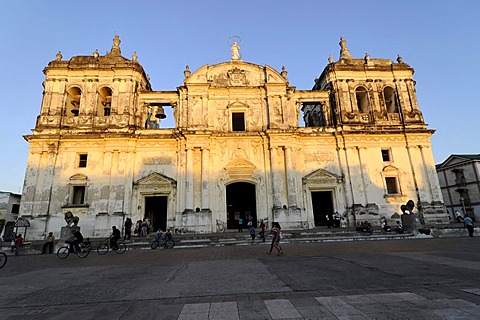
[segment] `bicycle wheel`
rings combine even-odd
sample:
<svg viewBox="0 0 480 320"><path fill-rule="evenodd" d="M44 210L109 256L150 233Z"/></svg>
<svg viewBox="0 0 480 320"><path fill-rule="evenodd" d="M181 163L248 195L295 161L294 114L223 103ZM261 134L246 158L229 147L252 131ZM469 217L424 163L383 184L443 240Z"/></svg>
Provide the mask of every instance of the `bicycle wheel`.
<svg viewBox="0 0 480 320"><path fill-rule="evenodd" d="M63 246L59 248L57 252L57 257L60 259L64 259L68 257L70 253L70 248L67 246Z"/></svg>
<svg viewBox="0 0 480 320"><path fill-rule="evenodd" d="M115 251L116 251L117 254L122 254L126 251L127 247L125 243L117 243L117 247Z"/></svg>
<svg viewBox="0 0 480 320"><path fill-rule="evenodd" d="M104 243L102 244L100 244L97 248L97 253L101 255L105 255L108 252L109 248L108 244Z"/></svg>
<svg viewBox="0 0 480 320"><path fill-rule="evenodd" d="M5 253L1 252L0 255L0 268L4 267L7 262L7 255Z"/></svg>
<svg viewBox="0 0 480 320"><path fill-rule="evenodd" d="M88 256L90 252L90 248L87 248L83 247L82 246L81 251L77 252L77 256L80 258L84 258Z"/></svg>
<svg viewBox="0 0 480 320"><path fill-rule="evenodd" d="M169 249L173 248L175 244L174 241L169 239L170 240L166 240L165 244L165 248Z"/></svg>
<svg viewBox="0 0 480 320"><path fill-rule="evenodd" d="M151 243L151 249L155 249L159 246L159 242L155 240Z"/></svg>

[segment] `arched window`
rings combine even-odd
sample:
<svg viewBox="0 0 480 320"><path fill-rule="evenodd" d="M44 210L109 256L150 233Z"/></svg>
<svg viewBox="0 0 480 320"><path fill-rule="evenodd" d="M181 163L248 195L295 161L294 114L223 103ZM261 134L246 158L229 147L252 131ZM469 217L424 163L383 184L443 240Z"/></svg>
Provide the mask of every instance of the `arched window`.
<svg viewBox="0 0 480 320"><path fill-rule="evenodd" d="M78 87L71 87L71 88L67 90L66 106L65 111L66 109L66 114L64 114L68 117L75 117L79 115L80 102L81 98L81 89Z"/></svg>
<svg viewBox="0 0 480 320"><path fill-rule="evenodd" d="M398 107L397 107L395 91L392 87L388 86L384 88L383 92L385 104L386 109L388 113L398 113Z"/></svg>
<svg viewBox="0 0 480 320"><path fill-rule="evenodd" d="M401 187L399 179L399 171L396 167L392 166L385 166L382 171L382 175L384 179L384 183L385 193L387 196L392 195L398 195L402 194L401 189Z"/></svg>
<svg viewBox="0 0 480 320"><path fill-rule="evenodd" d="M368 113L370 109L368 94L366 88L360 86L356 88L355 92L357 103L357 105L359 112L364 113Z"/></svg>
<svg viewBox="0 0 480 320"><path fill-rule="evenodd" d="M97 116L110 116L111 110L112 94L112 90L108 87L103 87L98 90L97 112Z"/></svg>
<svg viewBox="0 0 480 320"><path fill-rule="evenodd" d="M71 176L69 180L69 201L68 206L87 206L86 199L86 190L88 178L82 174L76 174Z"/></svg>

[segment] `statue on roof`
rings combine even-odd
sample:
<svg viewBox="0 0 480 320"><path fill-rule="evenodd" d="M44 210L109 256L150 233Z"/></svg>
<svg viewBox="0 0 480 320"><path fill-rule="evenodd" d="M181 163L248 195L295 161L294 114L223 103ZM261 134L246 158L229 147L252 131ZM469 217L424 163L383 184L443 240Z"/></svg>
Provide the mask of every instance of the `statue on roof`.
<svg viewBox="0 0 480 320"><path fill-rule="evenodd" d="M121 52L120 48L119 46L121 42L121 41L118 34L116 34L114 39L113 40L114 45L112 47L110 53L111 55L112 53L119 54L120 56Z"/></svg>
<svg viewBox="0 0 480 320"><path fill-rule="evenodd" d="M241 56L239 50L240 52L240 48L236 41L235 41L231 47L232 56L231 60L240 60Z"/></svg>
<svg viewBox="0 0 480 320"><path fill-rule="evenodd" d="M119 46L121 42L120 38L119 40L119 36L120 35L116 34L114 40L113 38L114 46L114 47L119 48Z"/></svg>
<svg viewBox="0 0 480 320"><path fill-rule="evenodd" d="M352 57L348 49L346 44L346 40L342 37L341 36L339 44L341 48L340 53L340 59L352 59Z"/></svg>

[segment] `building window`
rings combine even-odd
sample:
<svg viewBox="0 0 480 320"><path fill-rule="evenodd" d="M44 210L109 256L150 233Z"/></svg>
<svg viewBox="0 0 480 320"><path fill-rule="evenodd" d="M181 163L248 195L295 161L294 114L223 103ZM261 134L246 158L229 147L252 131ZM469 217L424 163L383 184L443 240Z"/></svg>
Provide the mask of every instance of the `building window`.
<svg viewBox="0 0 480 320"><path fill-rule="evenodd" d="M79 109L82 91L79 87L73 87L67 90L66 106L65 115L68 117L77 117L79 114L80 109Z"/></svg>
<svg viewBox="0 0 480 320"><path fill-rule="evenodd" d="M83 205L85 200L85 186L73 186L73 192L72 205Z"/></svg>
<svg viewBox="0 0 480 320"><path fill-rule="evenodd" d="M103 87L98 90L97 112L97 116L110 116L111 112L112 94L112 90L108 87Z"/></svg>
<svg viewBox="0 0 480 320"><path fill-rule="evenodd" d="M357 105L359 112L364 113L368 113L370 108L369 103L369 99L368 94L366 88L362 87L358 87L355 91L356 98L357 102Z"/></svg>
<svg viewBox="0 0 480 320"><path fill-rule="evenodd" d="M455 175L455 184L459 186L466 186L466 180L464 174L463 169L453 169L452 171Z"/></svg>
<svg viewBox="0 0 480 320"><path fill-rule="evenodd" d="M383 162L390 162L391 160L391 158L390 149L382 149L381 152Z"/></svg>
<svg viewBox="0 0 480 320"><path fill-rule="evenodd" d="M20 205L18 204L12 204L12 206L11 213L13 214L17 214L19 213L19 209Z"/></svg>
<svg viewBox="0 0 480 320"><path fill-rule="evenodd" d="M385 106L387 110L388 113L398 113L398 109L396 104L396 100L395 91L392 87L388 87L388 86L384 88L384 96Z"/></svg>
<svg viewBox="0 0 480 320"><path fill-rule="evenodd" d="M385 177L385 181L387 190L387 194L396 194L400 193L398 191L397 179L394 177Z"/></svg>
<svg viewBox="0 0 480 320"><path fill-rule="evenodd" d="M236 112L232 113L232 130L235 131L245 131L245 122L244 113L242 112Z"/></svg>
<svg viewBox="0 0 480 320"><path fill-rule="evenodd" d="M87 163L88 155L86 154L79 154L79 158L78 167L82 168L86 168L87 167Z"/></svg>

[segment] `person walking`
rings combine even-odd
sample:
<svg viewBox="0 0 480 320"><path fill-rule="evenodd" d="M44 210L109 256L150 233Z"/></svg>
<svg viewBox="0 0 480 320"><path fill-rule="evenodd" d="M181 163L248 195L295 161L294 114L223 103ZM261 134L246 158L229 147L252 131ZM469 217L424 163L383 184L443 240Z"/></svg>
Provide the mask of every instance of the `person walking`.
<svg viewBox="0 0 480 320"><path fill-rule="evenodd" d="M19 234L16 236L15 249L15 255L18 256L20 250L23 245L23 239L21 234Z"/></svg>
<svg viewBox="0 0 480 320"><path fill-rule="evenodd" d="M254 244L256 235L256 230L255 228L251 222L249 222L250 225L250 229L249 229L251 237L252 241L251 239L251 244Z"/></svg>
<svg viewBox="0 0 480 320"><path fill-rule="evenodd" d="M272 234L272 239L269 252L266 253L270 255L271 255L272 252L275 244L277 235L278 233L276 227L276 223L274 222L272 222L272 227L270 233L271 236Z"/></svg>
<svg viewBox="0 0 480 320"><path fill-rule="evenodd" d="M243 218L240 217L238 221L238 232L243 232Z"/></svg>
<svg viewBox="0 0 480 320"><path fill-rule="evenodd" d="M131 237L131 231L133 224L131 218L127 218L125 222L125 231L124 240L129 240Z"/></svg>
<svg viewBox="0 0 480 320"><path fill-rule="evenodd" d="M41 254L45 254L48 247L49 254L52 254L53 252L53 247L55 239L55 237L53 234L53 232L49 232L45 239L46 242L43 245Z"/></svg>
<svg viewBox="0 0 480 320"><path fill-rule="evenodd" d="M16 248L16 237L17 237L15 232L12 232L11 239L10 248L10 252L14 252Z"/></svg>
<svg viewBox="0 0 480 320"><path fill-rule="evenodd" d="M143 237L147 237L148 231L148 224L145 220L144 218L141 225L141 231L140 235L143 239Z"/></svg>
<svg viewBox="0 0 480 320"><path fill-rule="evenodd" d="M276 223L276 227L277 231L276 239L274 245L275 249L279 252L278 253L277 255L281 255L284 253L282 248L280 244L281 239L282 241L281 229L280 225L277 221Z"/></svg>
<svg viewBox="0 0 480 320"><path fill-rule="evenodd" d="M265 235L266 227L263 221L263 219L260 226L260 230L259 235L262 240L262 242L265 242Z"/></svg>
<svg viewBox="0 0 480 320"><path fill-rule="evenodd" d="M464 224L468 231L469 235L469 237L473 237L474 229L474 224L472 219L467 215L466 215L464 219Z"/></svg>

